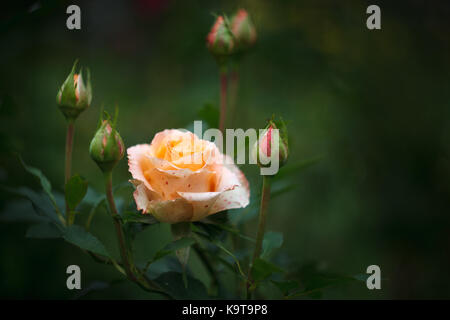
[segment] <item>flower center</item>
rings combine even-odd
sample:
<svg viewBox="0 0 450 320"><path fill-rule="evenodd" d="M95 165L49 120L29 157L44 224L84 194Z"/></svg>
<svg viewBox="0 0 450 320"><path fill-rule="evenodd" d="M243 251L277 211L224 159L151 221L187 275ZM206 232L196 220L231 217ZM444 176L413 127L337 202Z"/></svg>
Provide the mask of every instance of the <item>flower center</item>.
<svg viewBox="0 0 450 320"><path fill-rule="evenodd" d="M155 157L166 160L179 168L189 169L193 171L196 171L204 167L209 155L207 151L207 141L201 140L192 134L184 134L177 136L169 136L164 139L156 150L155 153Z"/></svg>

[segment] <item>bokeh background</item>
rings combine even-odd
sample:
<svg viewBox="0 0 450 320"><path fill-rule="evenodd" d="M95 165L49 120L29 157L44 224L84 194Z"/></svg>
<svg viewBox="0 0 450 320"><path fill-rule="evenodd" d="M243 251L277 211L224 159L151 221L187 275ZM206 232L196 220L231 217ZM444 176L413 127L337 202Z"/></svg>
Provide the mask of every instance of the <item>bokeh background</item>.
<svg viewBox="0 0 450 320"><path fill-rule="evenodd" d="M238 8L246 8L254 20L258 33L258 44L242 63L240 95L238 102L239 115L234 126L241 128L261 128L273 112L289 121L291 163L321 157L318 163L288 178L297 188L277 197L270 205L268 229L284 233L284 243L280 254L299 267L314 264L320 268L346 274L362 274L370 264L380 265L382 273L382 289L369 291L362 282L333 287L324 291L323 298L406 299L450 298L450 216L450 105L449 86L450 4L445 1L376 1L382 12L382 30L371 31L366 28L366 8L374 1L264 1L258 0L236 1L107 0L69 1L20 1L2 4L0 34L2 46L0 53L0 184L10 186L28 185L37 190L38 182L24 171L13 153L19 152L27 163L42 169L57 190L62 191L64 161L65 121L55 103L56 94L76 58L92 70L93 104L77 121L72 172L80 172L99 193L103 190L100 172L88 154L88 146L96 128L101 104L111 112L116 104L120 107L119 130L127 146L150 142L155 133L166 128L188 127L205 104L217 106L219 98L217 66L205 47L205 38L214 20L214 13L231 13ZM28 225L3 221L0 225L0 298L68 299L76 295L65 287L67 264L81 266L83 282L109 281L118 276L115 270L96 263L76 248L60 240L36 240L23 237ZM158 224L139 235L138 255L150 256L171 238L167 226ZM153 298L132 284L120 282L106 289L90 294L85 298ZM105 214L95 218L93 229L108 247L116 248L110 218ZM66 7L73 3L82 7L82 30L71 31L66 28ZM124 159L115 171L115 183L128 180L127 163ZM254 189L260 185L256 168L246 166L245 171ZM8 212L13 196L2 191L0 195L0 210ZM254 219L249 221L246 232L254 235ZM193 257L192 270L198 270L198 263Z"/></svg>

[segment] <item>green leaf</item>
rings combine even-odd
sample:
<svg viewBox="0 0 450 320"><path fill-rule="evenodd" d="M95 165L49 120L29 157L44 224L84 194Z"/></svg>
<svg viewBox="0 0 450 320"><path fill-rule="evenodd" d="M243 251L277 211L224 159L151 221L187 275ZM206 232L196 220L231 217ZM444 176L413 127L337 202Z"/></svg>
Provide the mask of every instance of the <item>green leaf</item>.
<svg viewBox="0 0 450 320"><path fill-rule="evenodd" d="M212 219L209 217L204 219L200 222L194 222L193 225L194 230L199 231L199 229L207 233L209 237L220 240L225 238L226 234L223 232L225 231L235 235L241 238L249 241L254 243L256 240L241 233L238 228L233 227L228 221L228 211L226 215L217 214L219 217L216 219ZM215 216L216 214L211 216Z"/></svg>
<svg viewBox="0 0 450 320"><path fill-rule="evenodd" d="M187 222L183 222L181 223L171 224L171 231L174 239L176 240L180 240L184 238L188 238L191 234L191 223ZM187 264L189 258L190 250L190 246L183 246L183 247L176 249L175 253L179 261L183 267L184 269ZM184 279L184 283L187 284L185 277Z"/></svg>
<svg viewBox="0 0 450 320"><path fill-rule="evenodd" d="M173 236L175 239L176 240L180 238L189 236L191 231L191 224L188 222L183 222L179 223L171 224L171 232Z"/></svg>
<svg viewBox="0 0 450 320"><path fill-rule="evenodd" d="M358 276L352 276L329 272L320 268L318 263L308 263L301 267L295 274L302 286L302 289L289 295L288 298L296 297L301 296L308 296L312 298L320 298L324 290L330 287L347 283L360 281L363 279Z"/></svg>
<svg viewBox="0 0 450 320"><path fill-rule="evenodd" d="M133 242L137 235L151 226L151 224L139 223L126 223L123 225L125 234L127 238L127 242L131 244Z"/></svg>
<svg viewBox="0 0 450 320"><path fill-rule="evenodd" d="M196 232L202 233L205 236L215 240L224 240L227 234L224 228L220 228L218 224L199 222L195 222L191 224L192 229Z"/></svg>
<svg viewBox="0 0 450 320"><path fill-rule="evenodd" d="M240 265L238 258L221 244L221 243L217 241L213 241L214 244L231 257L234 261L238 269L239 273L242 277L245 277L245 275Z"/></svg>
<svg viewBox="0 0 450 320"><path fill-rule="evenodd" d="M152 260L152 262L153 262L162 258L165 256L183 248L184 248L188 247L192 245L196 242L194 238L189 237L185 237L174 241L168 244L162 249L157 252Z"/></svg>
<svg viewBox="0 0 450 320"><path fill-rule="evenodd" d="M77 225L73 225L66 228L63 236L65 240L81 248L92 252L98 254L108 257L110 256L103 244L93 235L85 230L85 229Z"/></svg>
<svg viewBox="0 0 450 320"><path fill-rule="evenodd" d="M27 172L33 175L39 179L41 186L45 192L49 197L53 204L56 206L56 202L52 193L52 189L50 181L46 178L42 171L34 167L33 167L26 165L22 158L19 155L19 159L22 165Z"/></svg>
<svg viewBox="0 0 450 320"><path fill-rule="evenodd" d="M151 280L164 273L169 272L183 273L184 271L177 258L169 255L152 263L146 266L139 265L139 267L142 267Z"/></svg>
<svg viewBox="0 0 450 320"><path fill-rule="evenodd" d="M60 222L64 220L63 215L59 209L56 202L55 198L52 192L52 188L50 182L42 172L42 171L34 167L26 165L22 158L21 158L19 154L18 157L22 165L27 172L33 175L39 179L42 188L46 194L48 196L55 211L55 212L59 217Z"/></svg>
<svg viewBox="0 0 450 320"><path fill-rule="evenodd" d="M207 290L204 284L200 281L188 275L186 277L187 286L184 285L183 274L175 272L167 272L162 274L152 281L157 283L162 289L175 299L183 300L190 299L207 299L208 297Z"/></svg>
<svg viewBox="0 0 450 320"><path fill-rule="evenodd" d="M1 186L1 189L19 196L26 198L30 201L35 213L39 216L43 218L49 219L59 224L61 223L56 214L55 210L47 196L38 193L26 187L12 188L4 186Z"/></svg>
<svg viewBox="0 0 450 320"><path fill-rule="evenodd" d="M87 192L88 184L86 180L80 176L81 175L76 174L69 179L65 186L65 194L67 203L71 211L75 210L77 206L83 199Z"/></svg>
<svg viewBox="0 0 450 320"><path fill-rule="evenodd" d="M246 277L240 265L238 258L221 244L220 241L217 240L213 237L206 233L206 235L198 226L198 225L193 224L192 226L195 234L200 236L206 239L228 255L233 259L238 269L239 273L242 277Z"/></svg>
<svg viewBox="0 0 450 320"><path fill-rule="evenodd" d="M283 234L278 232L277 232L270 231L265 233L262 245L262 253L261 257L266 260L276 248L277 249L281 247L283 243Z"/></svg>
<svg viewBox="0 0 450 320"><path fill-rule="evenodd" d="M31 226L27 229L26 236L27 238L46 239L59 238L62 236L62 232L53 224L47 223L39 223L41 224L36 224Z"/></svg>
<svg viewBox="0 0 450 320"><path fill-rule="evenodd" d="M262 281L266 279L272 275L274 273L281 273L284 271L275 265L267 261L260 258L255 259L255 260L251 271L253 280L256 282Z"/></svg>
<svg viewBox="0 0 450 320"><path fill-rule="evenodd" d="M187 247L192 245L196 242L194 238L189 237L185 237L174 241L165 246L163 250L167 252L172 252L179 249Z"/></svg>
<svg viewBox="0 0 450 320"><path fill-rule="evenodd" d="M37 215L31 204L29 200L25 199L20 199L18 200L10 201L6 204L4 208L0 214L0 222L16 222L33 223L44 222L48 221L48 218Z"/></svg>

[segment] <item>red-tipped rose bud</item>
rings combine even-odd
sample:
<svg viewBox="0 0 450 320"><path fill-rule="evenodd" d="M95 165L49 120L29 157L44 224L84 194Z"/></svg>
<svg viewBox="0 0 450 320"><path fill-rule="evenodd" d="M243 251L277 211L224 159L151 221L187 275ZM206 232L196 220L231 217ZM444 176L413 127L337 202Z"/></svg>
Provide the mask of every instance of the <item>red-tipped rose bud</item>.
<svg viewBox="0 0 450 320"><path fill-rule="evenodd" d="M92 97L92 93L89 68L87 71L87 83L85 84L83 79L82 68L77 74L76 71L77 60L73 66L71 72L59 90L57 96L57 104L67 120L73 120L77 118L81 112L88 108L91 103Z"/></svg>
<svg viewBox="0 0 450 320"><path fill-rule="evenodd" d="M247 50L255 44L257 37L256 30L247 12L245 9L240 9L233 17L231 21L231 25L230 27L233 34L236 40L237 47L239 51Z"/></svg>
<svg viewBox="0 0 450 320"><path fill-rule="evenodd" d="M218 59L219 63L228 55L233 54L235 47L234 38L232 33L227 24L222 16L219 16L216 20L211 30L206 39L207 41L207 47L210 52Z"/></svg>
<svg viewBox="0 0 450 320"><path fill-rule="evenodd" d="M112 170L115 165L123 158L125 150L124 144L122 139L119 134L111 124L110 120L103 120L100 126L91 142L90 147L90 155L92 159L96 162L103 172L107 172Z"/></svg>
<svg viewBox="0 0 450 320"><path fill-rule="evenodd" d="M268 124L253 147L252 153L253 159L256 159L257 164L261 167L271 167L273 161L278 161L280 168L286 163L288 156L288 142L286 124L281 120L276 123L271 119Z"/></svg>

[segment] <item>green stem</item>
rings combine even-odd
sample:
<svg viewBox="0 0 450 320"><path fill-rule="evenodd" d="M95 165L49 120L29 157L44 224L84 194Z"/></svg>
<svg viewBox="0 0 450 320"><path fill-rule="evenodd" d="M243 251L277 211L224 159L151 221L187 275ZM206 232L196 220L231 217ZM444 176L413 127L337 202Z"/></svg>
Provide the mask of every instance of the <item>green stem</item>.
<svg viewBox="0 0 450 320"><path fill-rule="evenodd" d="M259 218L258 228L254 253L252 261L252 266L256 259L260 256L264 234L266 220L266 216L267 208L270 198L270 176L265 175L263 178L262 194L261 198Z"/></svg>
<svg viewBox="0 0 450 320"><path fill-rule="evenodd" d="M74 120L68 120L66 139L65 158L65 186L69 180L71 176L71 169L72 155L74 135ZM70 209L66 200L66 214L67 224L69 225L73 224L74 220L74 213L70 212Z"/></svg>
<svg viewBox="0 0 450 320"><path fill-rule="evenodd" d="M106 194L107 200L110 208L110 212L114 223L118 240L121 257L123 266L125 270L127 277L138 285L143 289L147 291L161 294L170 299L173 298L161 289L159 285L158 285L152 281L144 274L138 269L134 267L134 264L130 263L130 259L125 242L125 238L120 219L115 203L113 195L112 180L112 171L104 172Z"/></svg>
<svg viewBox="0 0 450 320"><path fill-rule="evenodd" d="M110 209L111 216L112 216L118 240L121 257L127 276L133 281L137 281L132 270L132 268L129 261L129 257L127 252L123 230L120 221L120 215L118 214L116 206L114 201L112 185L112 171L104 172L105 182L105 186L107 199Z"/></svg>
<svg viewBox="0 0 450 320"><path fill-rule="evenodd" d="M251 273L253 265L256 259L260 256L261 252L263 239L264 237L267 212L267 209L270 198L270 176L264 174L263 178L263 182L261 198L260 207L258 228L255 247L253 256L250 265L248 278L247 285L247 299L251 299L251 295L250 288L252 284L252 280Z"/></svg>
<svg viewBox="0 0 450 320"><path fill-rule="evenodd" d="M156 284L149 279L144 275L143 274L142 279L144 281L135 281L139 286L139 287L148 292L160 294L169 299L173 299L173 297L164 291ZM126 276L126 272L122 270L122 264L118 263L111 259L106 259L90 251L86 250L85 250L96 262L104 264L111 265L115 266L118 271ZM140 272L138 269L138 273Z"/></svg>
<svg viewBox="0 0 450 320"><path fill-rule="evenodd" d="M219 128L222 133L224 133L226 120L226 116L227 98L226 100L227 93L227 89L228 73L225 67L221 67L219 76L220 80L220 113Z"/></svg>

